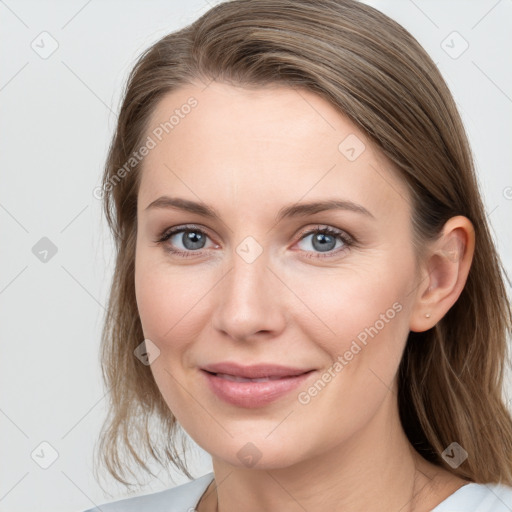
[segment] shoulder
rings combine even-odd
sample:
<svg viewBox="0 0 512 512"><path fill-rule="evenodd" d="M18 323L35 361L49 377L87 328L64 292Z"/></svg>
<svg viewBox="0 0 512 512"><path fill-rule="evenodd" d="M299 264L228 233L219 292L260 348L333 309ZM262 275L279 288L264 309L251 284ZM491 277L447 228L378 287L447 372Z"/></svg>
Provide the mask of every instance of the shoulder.
<svg viewBox="0 0 512 512"><path fill-rule="evenodd" d="M210 473L186 483L167 490L157 492L150 494L125 499L101 505L94 508L83 512L138 512L142 511L149 512L189 512L194 509L203 493L211 482L214 476L213 472Z"/></svg>
<svg viewBox="0 0 512 512"><path fill-rule="evenodd" d="M486 484L470 483L463 486L432 510L431 512L510 512L512 509L512 487L498 484Z"/></svg>

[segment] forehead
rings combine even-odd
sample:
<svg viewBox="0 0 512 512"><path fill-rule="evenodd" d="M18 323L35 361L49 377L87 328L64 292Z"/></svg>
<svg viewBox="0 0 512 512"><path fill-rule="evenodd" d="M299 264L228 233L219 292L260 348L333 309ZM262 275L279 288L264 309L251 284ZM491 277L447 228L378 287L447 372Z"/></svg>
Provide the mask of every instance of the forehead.
<svg viewBox="0 0 512 512"><path fill-rule="evenodd" d="M364 203L371 203L376 212L389 210L390 202L408 210L407 189L382 153L377 150L361 130L325 100L309 91L276 85L254 88L237 87L213 81L208 87L198 84L188 85L168 94L162 99L153 113L147 134L155 141L155 146L144 159L139 199L140 208L164 193L183 196L221 205L226 202L257 209L275 202L281 204L299 200L303 197L310 200L335 195Z"/></svg>

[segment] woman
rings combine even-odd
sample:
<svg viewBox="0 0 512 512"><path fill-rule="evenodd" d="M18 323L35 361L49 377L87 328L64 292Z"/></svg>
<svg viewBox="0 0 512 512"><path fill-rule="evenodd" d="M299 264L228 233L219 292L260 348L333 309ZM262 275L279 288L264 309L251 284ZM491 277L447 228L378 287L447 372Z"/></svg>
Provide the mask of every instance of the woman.
<svg viewBox="0 0 512 512"><path fill-rule="evenodd" d="M191 478L176 445L181 426L212 458L213 472L174 489L100 506L103 511L159 510L238 511L308 510L451 511L508 511L512 509L512 420L501 393L511 318L500 263L487 226L466 135L450 92L431 59L407 31L377 10L352 0L236 0L215 6L193 24L156 42L141 58L130 75L103 181L104 209L116 240L117 259L103 339L104 377L111 390L111 410L99 450L110 473L128 485L130 459L149 471L148 460L175 465ZM155 417L161 429L149 427Z"/></svg>

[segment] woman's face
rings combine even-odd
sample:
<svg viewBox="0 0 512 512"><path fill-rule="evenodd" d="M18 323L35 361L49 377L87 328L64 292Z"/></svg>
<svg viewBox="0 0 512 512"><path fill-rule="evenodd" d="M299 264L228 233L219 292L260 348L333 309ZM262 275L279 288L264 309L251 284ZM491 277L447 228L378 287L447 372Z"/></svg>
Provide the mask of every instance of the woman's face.
<svg viewBox="0 0 512 512"><path fill-rule="evenodd" d="M145 338L153 349L151 371L166 403L189 435L213 457L239 467L278 468L318 456L355 438L356 434L371 428L396 416L396 373L409 330L419 274L412 244L411 211L406 188L360 130L321 98L307 91L281 87L246 89L213 82L207 87L193 84L165 96L152 119L139 192L135 282L137 301ZM171 228L177 231L157 244ZM254 381L256 377L270 377L269 381ZM213 368L224 363L236 365Z"/></svg>

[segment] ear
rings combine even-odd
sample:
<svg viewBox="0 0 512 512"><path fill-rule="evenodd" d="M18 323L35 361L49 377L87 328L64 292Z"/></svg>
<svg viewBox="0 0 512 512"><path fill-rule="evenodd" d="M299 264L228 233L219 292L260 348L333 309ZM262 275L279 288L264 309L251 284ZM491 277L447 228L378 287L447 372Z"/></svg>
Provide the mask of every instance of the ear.
<svg viewBox="0 0 512 512"><path fill-rule="evenodd" d="M473 257L475 241L474 229L470 220L463 216L457 216L448 220L444 226L441 235L426 248L427 254L423 262L420 274L420 280L410 318L410 331L421 332L429 329L439 322L457 300L465 285Z"/></svg>

